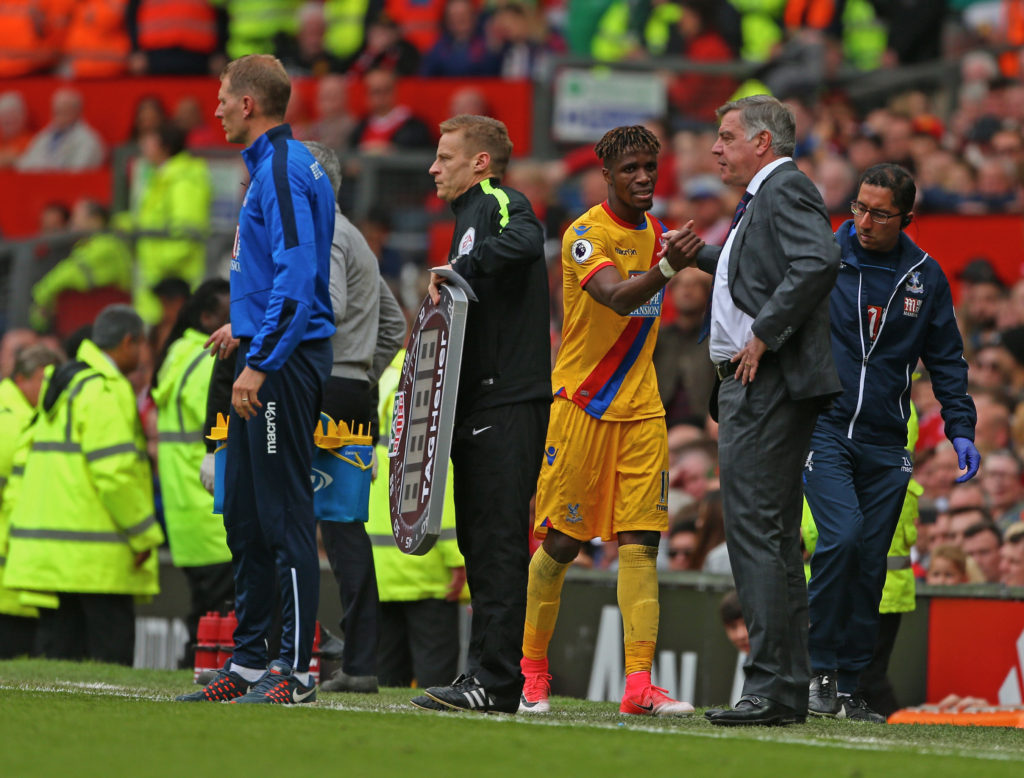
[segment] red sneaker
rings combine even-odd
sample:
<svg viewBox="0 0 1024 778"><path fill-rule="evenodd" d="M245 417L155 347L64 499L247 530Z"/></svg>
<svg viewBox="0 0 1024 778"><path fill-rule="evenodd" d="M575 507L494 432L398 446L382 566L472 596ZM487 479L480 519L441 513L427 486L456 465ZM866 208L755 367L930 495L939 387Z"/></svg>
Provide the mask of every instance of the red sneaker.
<svg viewBox="0 0 1024 778"><path fill-rule="evenodd" d="M550 713L549 697L551 676L546 672L524 672L525 682L518 709L519 713L535 714Z"/></svg>
<svg viewBox="0 0 1024 778"><path fill-rule="evenodd" d="M667 695L666 690L649 684L638 695L627 692L624 696L620 705L620 713L635 715L647 715L661 717L680 717L694 713L694 708L690 703L674 700Z"/></svg>

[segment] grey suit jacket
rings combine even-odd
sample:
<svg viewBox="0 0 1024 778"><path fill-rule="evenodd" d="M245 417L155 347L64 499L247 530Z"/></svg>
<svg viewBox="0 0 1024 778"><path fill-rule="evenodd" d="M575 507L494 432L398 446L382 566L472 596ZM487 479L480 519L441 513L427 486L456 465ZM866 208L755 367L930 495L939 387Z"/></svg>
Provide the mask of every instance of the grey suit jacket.
<svg viewBox="0 0 1024 778"><path fill-rule="evenodd" d="M735 306L754 319L752 330L778 357L791 399L827 398L839 395L842 389L832 356L828 299L839 270L840 255L822 198L810 180L790 161L772 171L749 204L731 247L728 284ZM699 253L697 263L700 268L714 275L722 247L706 246Z"/></svg>

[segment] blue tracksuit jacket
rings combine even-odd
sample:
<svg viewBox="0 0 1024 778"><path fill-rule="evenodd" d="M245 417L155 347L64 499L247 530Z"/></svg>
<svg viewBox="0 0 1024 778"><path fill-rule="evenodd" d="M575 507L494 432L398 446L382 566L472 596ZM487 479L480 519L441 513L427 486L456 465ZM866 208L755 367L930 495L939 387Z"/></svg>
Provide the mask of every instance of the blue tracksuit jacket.
<svg viewBox="0 0 1024 778"><path fill-rule="evenodd" d="M336 331L329 291L330 253L334 226L335 198L326 174L307 149L292 137L290 126L285 124L270 129L242 152L251 179L240 212L230 274L232 335L253 339L245 361L249 367L264 372L277 371L300 342L330 337Z"/></svg>
<svg viewBox="0 0 1024 778"><path fill-rule="evenodd" d="M940 403L947 438L964 437L973 440L976 418L974 403L967 393L967 364L962 355L963 345L954 314L949 284L938 262L917 247L904 232L900 234L895 286L883 311L874 313L874 318L864 314L867 303L862 299L861 265L850 244L856 239L853 221L848 219L835 234L842 253L838 278L830 299L832 351L844 390L831 409L819 417L818 424L835 428L850 439L872 444L905 446L909 413L911 376L920 357L930 374L935 395ZM876 335L873 343L868 330L874 323Z"/></svg>

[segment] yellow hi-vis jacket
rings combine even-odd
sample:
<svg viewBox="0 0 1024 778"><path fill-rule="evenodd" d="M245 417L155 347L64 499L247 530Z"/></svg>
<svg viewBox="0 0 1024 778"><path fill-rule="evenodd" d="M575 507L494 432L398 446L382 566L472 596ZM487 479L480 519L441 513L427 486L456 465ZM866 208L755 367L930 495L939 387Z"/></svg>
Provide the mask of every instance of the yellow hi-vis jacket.
<svg viewBox="0 0 1024 778"><path fill-rule="evenodd" d="M18 386L8 377L0 382L0 423L3 427L3 433L0 437L0 614L23 617L37 617L39 612L35 608L21 605L17 592L8 589L2 584L7 551L8 525L8 512L4 508L8 485L12 478L13 463L20 439L31 423L35 410ZM11 495L14 488L11 483Z"/></svg>
<svg viewBox="0 0 1024 778"><path fill-rule="evenodd" d="M32 593L60 592L153 595L159 592L157 555L153 553L140 567L135 565L136 554L157 548L165 539L154 513L151 473L133 388L114 364L92 341L84 340L76 358L87 365L60 387L72 366L47 370L38 414L17 456L24 460L24 473L14 495L10 521L10 539L4 582L11 589L27 590L21 601L40 601Z"/></svg>
<svg viewBox="0 0 1024 778"><path fill-rule="evenodd" d="M157 385L151 392L157 408L158 446L157 462L167 535L173 562L178 567L202 566L231 561L222 516L213 514L213 498L200 483L199 470L206 451L204 441L207 394L215 361L203 347L208 336L194 329L188 329L171 347L157 377Z"/></svg>
<svg viewBox="0 0 1024 778"><path fill-rule="evenodd" d="M163 309L152 288L166 278L181 278L194 289L205 277L206 265L205 240L209 230L212 189L209 168L205 160L183 151L167 160L152 173L142 196L136 220L136 227L142 231L167 231L168 237L139 237L136 244L137 278L135 293L135 306L144 320L151 324L159 323Z"/></svg>
<svg viewBox="0 0 1024 778"><path fill-rule="evenodd" d="M110 233L98 233L77 241L70 254L56 265L32 287L33 302L42 309L49 311L53 309L59 295L65 291L86 291L107 286L119 288L127 292L131 290L132 276L132 258L127 245L118 237Z"/></svg>
<svg viewBox="0 0 1024 778"><path fill-rule="evenodd" d="M452 569L466 565L456 541L451 467L448 469L441 534L435 545L427 554L420 556L406 554L397 547L391 528L389 497L389 462L387 445L382 443L376 447L379 470L370 490L369 517L366 529L371 541L379 595L381 602L402 602L444 598L451 580ZM382 433L390 430L394 398L406 353L406 349L401 349L378 381L380 402L378 409Z"/></svg>

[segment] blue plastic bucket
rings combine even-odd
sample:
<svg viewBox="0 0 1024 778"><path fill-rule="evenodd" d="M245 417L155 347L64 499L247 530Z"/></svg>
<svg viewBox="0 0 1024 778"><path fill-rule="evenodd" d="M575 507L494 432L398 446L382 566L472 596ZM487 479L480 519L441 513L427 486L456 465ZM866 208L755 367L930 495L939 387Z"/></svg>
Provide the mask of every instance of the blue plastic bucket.
<svg viewBox="0 0 1024 778"><path fill-rule="evenodd" d="M372 476L372 445L351 444L335 449L317 448L313 460L312 482L314 490L314 506L316 517L321 520L340 522L368 521L369 498Z"/></svg>

